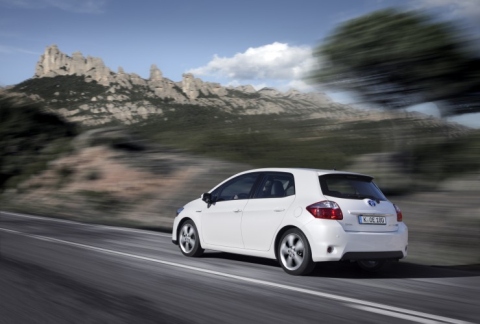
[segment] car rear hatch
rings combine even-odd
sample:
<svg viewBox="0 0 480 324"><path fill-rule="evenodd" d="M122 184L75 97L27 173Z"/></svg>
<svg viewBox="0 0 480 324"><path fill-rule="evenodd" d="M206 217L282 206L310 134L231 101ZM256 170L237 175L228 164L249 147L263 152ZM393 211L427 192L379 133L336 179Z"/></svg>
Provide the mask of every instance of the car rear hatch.
<svg viewBox="0 0 480 324"><path fill-rule="evenodd" d="M373 181L373 178L364 175L333 173L319 176L320 185L326 200L332 201L338 204L343 214L343 219L337 221L341 224L345 231L354 232L392 232L398 230L397 213L394 205L388 201L380 190Z"/></svg>

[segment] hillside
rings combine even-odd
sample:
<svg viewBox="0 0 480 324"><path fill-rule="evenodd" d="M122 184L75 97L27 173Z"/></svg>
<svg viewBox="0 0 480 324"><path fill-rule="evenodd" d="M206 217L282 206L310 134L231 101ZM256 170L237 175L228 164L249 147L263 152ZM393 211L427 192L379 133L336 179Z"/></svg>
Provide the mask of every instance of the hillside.
<svg viewBox="0 0 480 324"><path fill-rule="evenodd" d="M442 148L443 142L450 151L455 151L454 139L476 138L470 129L416 113L363 110L333 102L322 93L302 93L292 90L284 93L266 88L256 91L252 86L226 87L213 83L205 82L188 74L183 75L181 81L175 82L164 77L159 68L153 65L147 80L134 73L127 73L120 67L116 73L106 66L100 58L86 57L78 52L69 56L63 53L55 46L49 46L38 62L33 77L7 90L27 97L42 105L45 109L79 125L82 130L108 126L120 126L136 132L154 143L170 147L183 149L195 154L241 163L247 162L253 166L290 166L345 169L354 162L354 169L363 170L362 166L357 167L358 155L396 152L391 159L395 169L400 169L398 178L405 178L404 172L415 173L430 180L439 180L464 171L475 170L478 166L467 153L463 162L448 162L451 166L439 166L432 170L427 164L433 161L428 153L430 147ZM470 149L467 144L462 150ZM391 174L391 167L386 169Z"/></svg>
<svg viewBox="0 0 480 324"><path fill-rule="evenodd" d="M171 227L176 210L189 200L196 199L202 193L232 174L248 169L247 165L237 164L195 156L182 151L174 150L146 142L135 134L116 128L105 128L86 132L71 141L72 151L49 162L47 168L19 184L15 189L6 190L0 197L0 203L3 209L53 216L88 222L143 227L162 228L166 229Z"/></svg>
<svg viewBox="0 0 480 324"><path fill-rule="evenodd" d="M141 123L151 119L171 121L170 117L178 117L177 112L172 116L171 112L188 108L211 108L210 115L216 110L220 114L239 116L259 115L264 116L293 116L299 119L328 119L333 124L339 122L369 122L405 118L404 114L390 113L368 110L361 110L333 102L325 94L317 92L304 93L294 90L282 92L269 88L264 88L258 91L249 85L234 87L224 87L217 83L205 82L189 73L182 75L182 79L176 82L164 77L160 69L154 63L151 68L149 78L145 79L134 73L126 73L120 66L115 73L104 64L102 59L88 56L86 58L78 51L69 56L59 50L56 45L48 46L37 63L33 77L13 87L10 91L26 94L31 98L38 101L70 120L86 126L96 126L114 124L128 125ZM420 115L410 114L407 118L417 120L430 127L444 127L443 122ZM465 132L464 128L453 125L447 125L454 132Z"/></svg>

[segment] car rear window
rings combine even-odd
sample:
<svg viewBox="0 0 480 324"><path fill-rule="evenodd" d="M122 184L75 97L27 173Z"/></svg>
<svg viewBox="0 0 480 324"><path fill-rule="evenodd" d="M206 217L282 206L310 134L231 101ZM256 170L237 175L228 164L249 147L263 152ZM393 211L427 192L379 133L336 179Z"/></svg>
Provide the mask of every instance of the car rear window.
<svg viewBox="0 0 480 324"><path fill-rule="evenodd" d="M387 200L383 194L373 181L373 178L367 176L344 174L328 174L320 176L319 177L320 184L323 194L329 196L348 199L362 199L369 198L375 200Z"/></svg>

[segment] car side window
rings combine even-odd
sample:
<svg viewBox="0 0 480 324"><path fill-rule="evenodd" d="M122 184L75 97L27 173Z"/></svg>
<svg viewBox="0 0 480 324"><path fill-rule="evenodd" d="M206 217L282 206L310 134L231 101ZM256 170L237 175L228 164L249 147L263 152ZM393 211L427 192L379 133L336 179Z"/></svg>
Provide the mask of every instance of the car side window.
<svg viewBox="0 0 480 324"><path fill-rule="evenodd" d="M267 173L264 177L255 195L255 198L278 198L290 196L295 195L295 187L294 178L292 174L288 173Z"/></svg>
<svg viewBox="0 0 480 324"><path fill-rule="evenodd" d="M230 181L218 189L213 192L212 195L216 201L224 201L242 199L247 199L249 198L254 185L257 179L259 174L255 173L256 174L249 174L240 176Z"/></svg>

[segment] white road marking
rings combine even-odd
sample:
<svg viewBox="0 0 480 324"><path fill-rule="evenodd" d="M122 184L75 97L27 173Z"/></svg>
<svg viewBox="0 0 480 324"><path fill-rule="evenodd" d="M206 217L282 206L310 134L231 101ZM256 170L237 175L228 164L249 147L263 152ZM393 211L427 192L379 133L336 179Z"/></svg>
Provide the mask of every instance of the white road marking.
<svg viewBox="0 0 480 324"><path fill-rule="evenodd" d="M87 224L74 221L54 218L43 217L25 214L9 212L4 211L0 211L0 214L3 214L11 216L20 217L38 220L62 223L73 224L85 226L90 226L98 228L105 228L113 230L145 234L158 236L165 237L171 237L171 235L163 233L154 232L145 230L135 229L122 227L103 225L99 225Z"/></svg>
<svg viewBox="0 0 480 324"><path fill-rule="evenodd" d="M436 320L433 320L419 317L400 313L390 311L371 307L359 305L350 305L350 307L351 307L365 311L392 317L394 317L410 321L415 322L426 324L432 324L445 323L444 321L440 322Z"/></svg>
<svg viewBox="0 0 480 324"><path fill-rule="evenodd" d="M30 234L8 229L0 228L0 231L7 232L32 238L44 241L51 242L78 247L94 251L152 262L202 273L262 285L315 296L342 302L351 307L368 311L376 310L375 312L394 317L407 316L415 318L418 323L420 320L430 320L430 322L420 322L421 323L439 323L466 324L474 324L469 322L454 319L406 309L372 302L365 301L358 299L331 294L287 285L225 273L217 271L200 268L163 260L112 250L97 247L38 235Z"/></svg>

